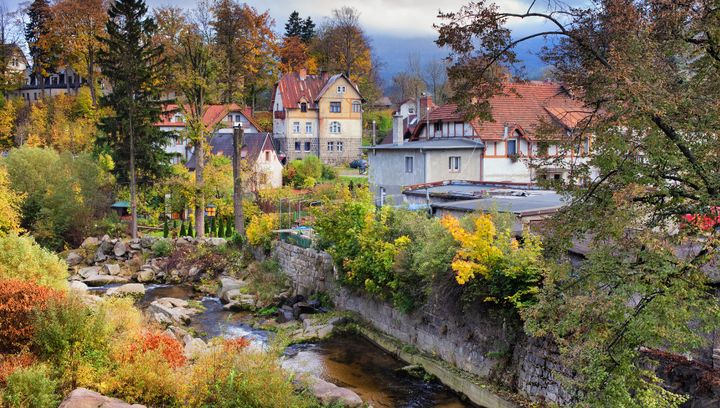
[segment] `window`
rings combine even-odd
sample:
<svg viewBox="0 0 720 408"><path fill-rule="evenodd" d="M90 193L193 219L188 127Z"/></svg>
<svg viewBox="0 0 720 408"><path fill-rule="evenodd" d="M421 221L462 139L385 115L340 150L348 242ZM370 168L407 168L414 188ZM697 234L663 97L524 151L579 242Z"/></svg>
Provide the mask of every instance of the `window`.
<svg viewBox="0 0 720 408"><path fill-rule="evenodd" d="M176 145L184 145L185 143L184 138L180 136L176 136Z"/></svg>
<svg viewBox="0 0 720 408"><path fill-rule="evenodd" d="M292 132L295 133L300 133L300 122L293 122L292 128Z"/></svg>
<svg viewBox="0 0 720 408"><path fill-rule="evenodd" d="M507 143L507 155L509 156L513 156L517 155L517 140L508 140Z"/></svg>
<svg viewBox="0 0 720 408"><path fill-rule="evenodd" d="M330 133L341 133L341 126L340 122L334 121L330 123Z"/></svg>
<svg viewBox="0 0 720 408"><path fill-rule="evenodd" d="M346 91L346 87L344 86L337 86L337 93L340 94L344 94Z"/></svg>
<svg viewBox="0 0 720 408"><path fill-rule="evenodd" d="M410 156L406 156L405 159L405 172L408 173L413 173L413 157Z"/></svg>
<svg viewBox="0 0 720 408"><path fill-rule="evenodd" d="M436 122L432 125L434 125L434 132L438 132L441 131L442 127L442 123L440 122Z"/></svg>
<svg viewBox="0 0 720 408"><path fill-rule="evenodd" d="M554 174L554 177L553 175L554 180L561 180L561 174Z"/></svg>
<svg viewBox="0 0 720 408"><path fill-rule="evenodd" d="M344 147L343 148L343 143L342 141L338 141L337 144L337 150L338 152L342 152Z"/></svg>
<svg viewBox="0 0 720 408"><path fill-rule="evenodd" d="M330 151L334 151L334 142L330 141L331 142L327 142L327 150Z"/></svg>
<svg viewBox="0 0 720 408"><path fill-rule="evenodd" d="M242 115L238 114L235 115L235 120L233 121L238 122L242 122Z"/></svg>
<svg viewBox="0 0 720 408"><path fill-rule="evenodd" d="M352 111L356 113L358 113L362 112L361 105L362 104L358 101L354 101L352 104Z"/></svg>
<svg viewBox="0 0 720 408"><path fill-rule="evenodd" d="M460 172L461 166L461 157L459 156L450 156L449 159L449 171L452 172Z"/></svg>
<svg viewBox="0 0 720 408"><path fill-rule="evenodd" d="M301 150L301 143L299 142L295 142L295 150L296 152L300 152Z"/></svg>
<svg viewBox="0 0 720 408"><path fill-rule="evenodd" d="M312 130L313 126L312 127L312 122L306 122L305 125L305 133L308 134L312 134Z"/></svg>
<svg viewBox="0 0 720 408"><path fill-rule="evenodd" d="M340 113L341 111L341 102L330 102L330 112L333 113Z"/></svg>
<svg viewBox="0 0 720 408"><path fill-rule="evenodd" d="M301 112L307 112L307 103L304 103L304 102L300 104L300 108Z"/></svg>
<svg viewBox="0 0 720 408"><path fill-rule="evenodd" d="M415 114L415 108L416 107L412 106L408 108L408 113L411 114Z"/></svg>
<svg viewBox="0 0 720 408"><path fill-rule="evenodd" d="M304 144L304 148L305 152L309 152L311 149L311 143L309 142L305 142Z"/></svg>
<svg viewBox="0 0 720 408"><path fill-rule="evenodd" d="M270 151L265 151L265 161L268 162L270 161Z"/></svg>

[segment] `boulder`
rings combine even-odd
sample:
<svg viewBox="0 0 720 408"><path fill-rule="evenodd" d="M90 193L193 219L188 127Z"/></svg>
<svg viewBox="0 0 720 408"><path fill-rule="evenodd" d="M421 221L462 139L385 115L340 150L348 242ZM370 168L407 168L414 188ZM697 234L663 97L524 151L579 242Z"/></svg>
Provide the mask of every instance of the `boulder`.
<svg viewBox="0 0 720 408"><path fill-rule="evenodd" d="M100 245L99 249L105 254L109 254L113 252L116 241L114 240L108 239L110 238L106 235L101 242Z"/></svg>
<svg viewBox="0 0 720 408"><path fill-rule="evenodd" d="M140 239L140 246L143 248L147 249L151 249L157 238L149 236L145 236Z"/></svg>
<svg viewBox="0 0 720 408"><path fill-rule="evenodd" d="M99 245L99 240L95 237L88 237L82 242L81 246L82 248L93 247Z"/></svg>
<svg viewBox="0 0 720 408"><path fill-rule="evenodd" d="M362 399L354 392L346 388L339 387L316 376L309 376L308 381L312 394L320 400L325 405L338 405L351 408L354 407L360 407L363 403Z"/></svg>
<svg viewBox="0 0 720 408"><path fill-rule="evenodd" d="M192 308L188 308L188 302L184 300L175 298L170 298L166 297L155 300L150 305L147 310L156 321L165 324L186 324L190 323L191 317L195 314L199 313L199 310Z"/></svg>
<svg viewBox="0 0 720 408"><path fill-rule="evenodd" d="M92 266L90 267L80 268L77 273L81 278L86 279L94 275L100 275L101 273L101 268L96 266Z"/></svg>
<svg viewBox="0 0 720 408"><path fill-rule="evenodd" d="M104 274L115 276L119 276L121 273L121 268L119 264L103 264L101 273Z"/></svg>
<svg viewBox="0 0 720 408"><path fill-rule="evenodd" d="M226 240L224 238L212 237L211 238L207 238L205 241L206 244L212 246L218 246L226 244Z"/></svg>
<svg viewBox="0 0 720 408"><path fill-rule="evenodd" d="M155 272L151 269L142 269L136 274L135 279L137 282L144 283L151 282L155 280Z"/></svg>
<svg viewBox="0 0 720 408"><path fill-rule="evenodd" d="M227 303L232 301L234 297L238 297L240 294L240 288L246 286L245 282L233 278L227 277L221 277L220 282L221 286L218 292L218 296L222 302Z"/></svg>
<svg viewBox="0 0 720 408"><path fill-rule="evenodd" d="M88 286L84 283L80 281L73 281L69 282L68 288L72 291L83 293L87 292L88 290Z"/></svg>
<svg viewBox="0 0 720 408"><path fill-rule="evenodd" d="M98 247L96 251L93 259L95 263L99 263L103 262L107 260L107 256L103 250L101 246L99 247Z"/></svg>
<svg viewBox="0 0 720 408"><path fill-rule="evenodd" d="M184 348L184 355L188 358L193 358L206 351L208 346L202 339L193 337L188 334L184 336L183 340Z"/></svg>
<svg viewBox="0 0 720 408"><path fill-rule="evenodd" d="M83 262L83 260L84 260L82 256L75 252L70 252L66 258L66 262L70 267L75 266Z"/></svg>
<svg viewBox="0 0 720 408"><path fill-rule="evenodd" d="M126 244L121 241L117 241L119 242L116 242L113 248L113 252L116 257L124 257L127 253L128 249Z"/></svg>
<svg viewBox="0 0 720 408"><path fill-rule="evenodd" d="M278 317L276 318L276 322L279 323L285 323L294 320L294 316L292 310L280 309L278 311Z"/></svg>
<svg viewBox="0 0 720 408"><path fill-rule="evenodd" d="M105 275L95 274L97 275L92 275L84 279L83 282L89 286L101 286L116 283L127 283L128 279L123 277L117 276Z"/></svg>
<svg viewBox="0 0 720 408"><path fill-rule="evenodd" d="M85 388L76 388L67 396L59 406L59 408L145 408L144 405L126 403L121 400L104 396L98 393Z"/></svg>
<svg viewBox="0 0 720 408"><path fill-rule="evenodd" d="M106 291L106 296L127 297L133 297L137 298L141 297L145 295L145 288L143 284L139 283L130 283L119 286L111 288Z"/></svg>
<svg viewBox="0 0 720 408"><path fill-rule="evenodd" d="M240 311L247 310L252 311L257 308L257 301L254 295L244 294L238 294L238 296L233 296L229 302L222 307L226 310Z"/></svg>
<svg viewBox="0 0 720 408"><path fill-rule="evenodd" d="M305 302L298 302L293 305L293 312L296 319L298 319L301 314L310 314L317 313L318 311L307 303Z"/></svg>

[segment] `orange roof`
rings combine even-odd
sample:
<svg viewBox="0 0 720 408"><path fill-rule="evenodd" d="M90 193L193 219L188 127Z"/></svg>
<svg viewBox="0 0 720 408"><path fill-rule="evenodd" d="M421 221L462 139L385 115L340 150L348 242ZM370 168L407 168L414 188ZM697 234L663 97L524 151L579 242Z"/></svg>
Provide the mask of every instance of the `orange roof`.
<svg viewBox="0 0 720 408"><path fill-rule="evenodd" d="M590 114L590 110L584 106L583 102L573 97L569 93L562 85L552 82L531 81L527 82L507 84L504 94L494 96L489 99L493 121L482 121L473 118L470 122L477 136L483 140L503 140L506 125L510 131L518 130L526 137L531 140L535 138L537 129L542 122L555 123L569 130L573 128L582 120ZM427 118L423 116L413 136L415 139L428 119L432 122L459 122L464 121L463 115L457 111L457 104L446 104L433 109Z"/></svg>
<svg viewBox="0 0 720 408"><path fill-rule="evenodd" d="M207 105L203 117L203 122L208 130L212 130L231 112L241 112L256 129L260 129L259 125L253 117L249 107L244 107L234 104L217 104ZM180 106L176 104L168 104L163 106L163 112L161 116L161 121L157 122L154 126L171 127L185 127L185 122L173 122L172 117L174 113L182 110ZM184 110L190 109L188 105L185 105Z"/></svg>
<svg viewBox="0 0 720 408"><path fill-rule="evenodd" d="M275 86L275 91L279 90L282 98L282 104L285 109L294 109L299 108L299 104L303 102L307 103L309 109L316 108L315 102L327 91L332 84L339 79L345 77L355 88L355 90L359 92L357 85L353 84L344 74L336 74L330 77L326 74L316 75L306 75L302 76L297 72L292 72L282 76ZM276 92L273 92L273 97L272 104L274 105L274 100Z"/></svg>

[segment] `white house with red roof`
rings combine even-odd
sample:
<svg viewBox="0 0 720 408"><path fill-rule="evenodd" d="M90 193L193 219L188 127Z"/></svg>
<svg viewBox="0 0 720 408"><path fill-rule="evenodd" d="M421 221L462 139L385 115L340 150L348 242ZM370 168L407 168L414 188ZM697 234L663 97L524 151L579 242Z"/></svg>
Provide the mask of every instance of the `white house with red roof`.
<svg viewBox="0 0 720 408"><path fill-rule="evenodd" d="M238 123L242 125L246 133L259 133L262 129L254 119L250 109L236 104L216 104L207 106L203 117L203 121L209 133L216 134L232 133L234 126ZM168 104L164 106L160 121L154 125L171 135L167 144L165 151L172 155L172 164L187 162L192 156L194 148L185 135L186 123L185 109L181 106L176 104Z"/></svg>
<svg viewBox="0 0 720 408"><path fill-rule="evenodd" d="M336 164L347 163L360 157L362 140L362 107L363 99L359 92L358 87L343 74L331 75L324 74L316 75L308 75L304 69L298 72L288 73L282 76L275 86L272 100L273 122L273 135L281 152L290 160L301 159L309 155L317 155L325 164Z"/></svg>
<svg viewBox="0 0 720 408"><path fill-rule="evenodd" d="M566 164L569 160L585 160L590 148L590 139L586 138L573 149L569 150L563 147L575 128L589 113L582 102L573 96L560 84L549 82L532 81L507 85L504 94L492 97L488 100L494 121L466 120L454 104L435 106L429 97L425 102L415 127L407 126L398 112L394 118L392 135L376 146L367 147L371 188L379 195L399 198L403 188L412 185L454 180L520 183L534 183L541 179L565 177L566 165L537 167L529 165L532 159L554 158Z"/></svg>

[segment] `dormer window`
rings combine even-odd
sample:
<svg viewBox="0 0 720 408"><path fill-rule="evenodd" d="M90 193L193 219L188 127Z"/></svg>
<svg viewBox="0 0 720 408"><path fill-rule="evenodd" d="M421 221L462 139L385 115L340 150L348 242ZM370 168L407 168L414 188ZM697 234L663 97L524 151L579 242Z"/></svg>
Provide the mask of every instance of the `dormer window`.
<svg viewBox="0 0 720 408"><path fill-rule="evenodd" d="M301 112L307 112L307 103L304 102L300 104L300 108Z"/></svg>
<svg viewBox="0 0 720 408"><path fill-rule="evenodd" d="M344 94L346 91L346 87L344 86L337 86L337 93L340 94Z"/></svg>

